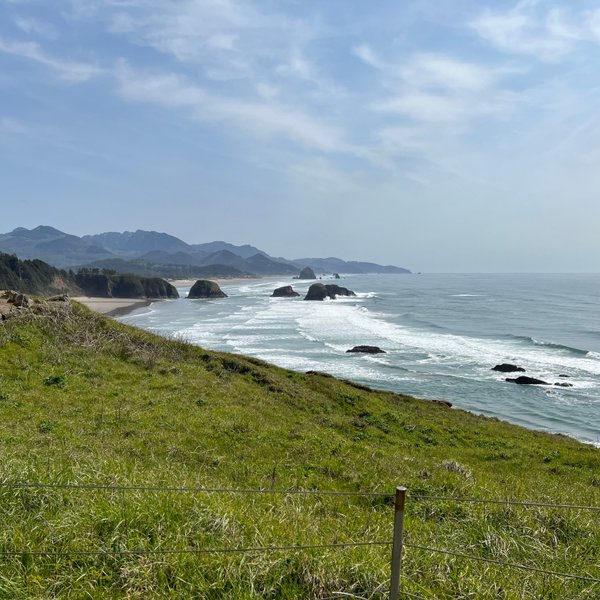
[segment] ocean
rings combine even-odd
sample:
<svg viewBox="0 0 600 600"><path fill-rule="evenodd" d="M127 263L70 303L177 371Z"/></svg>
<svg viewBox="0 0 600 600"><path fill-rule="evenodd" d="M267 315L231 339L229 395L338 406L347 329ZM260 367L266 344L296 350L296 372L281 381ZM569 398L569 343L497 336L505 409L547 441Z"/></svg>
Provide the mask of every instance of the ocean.
<svg viewBox="0 0 600 600"><path fill-rule="evenodd" d="M600 446L600 274L439 274L373 275L342 275L340 282L324 277L323 283L336 283L354 290L358 296L314 303L302 299L311 282L279 278L230 282L220 286L230 298L217 300L186 300L189 287L179 287L180 299L158 302L120 318L121 321L168 336L177 336L204 347L257 357L296 371L318 370L374 387L430 399L448 400L455 406L479 414L496 417L533 429L566 434ZM509 361L525 368L527 375L553 383L570 383L574 387L524 386L506 382L504 378L522 375L492 372L493 365ZM360 344L377 345L387 352L379 355L349 354L345 350ZM302 295L296 299L269 297L276 287L291 284Z"/></svg>

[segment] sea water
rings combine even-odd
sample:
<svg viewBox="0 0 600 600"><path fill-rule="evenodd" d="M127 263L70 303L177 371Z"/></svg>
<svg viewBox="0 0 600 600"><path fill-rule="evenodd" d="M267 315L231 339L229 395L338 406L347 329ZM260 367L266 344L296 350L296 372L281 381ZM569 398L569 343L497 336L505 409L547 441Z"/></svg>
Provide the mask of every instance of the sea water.
<svg viewBox="0 0 600 600"><path fill-rule="evenodd" d="M336 283L354 290L358 296L324 301L303 301L303 297L312 281L293 281L284 277L226 283L221 286L228 299L185 300L189 287L179 287L179 300L159 302L121 318L125 322L168 336L177 336L204 347L254 356L297 371L318 370L374 387L431 399L448 400L458 407L539 430L563 433L600 446L600 275L555 275L547 274L487 275L410 274L404 275L343 275L339 281L324 277L322 283ZM506 382L504 378L522 375L494 372L491 367L502 362L514 363L526 369L526 374L552 384L569 382L574 387L524 386ZM345 351L358 344L377 345L387 353L377 355L349 354ZM298 298L270 298L273 289L290 283L302 295Z"/></svg>

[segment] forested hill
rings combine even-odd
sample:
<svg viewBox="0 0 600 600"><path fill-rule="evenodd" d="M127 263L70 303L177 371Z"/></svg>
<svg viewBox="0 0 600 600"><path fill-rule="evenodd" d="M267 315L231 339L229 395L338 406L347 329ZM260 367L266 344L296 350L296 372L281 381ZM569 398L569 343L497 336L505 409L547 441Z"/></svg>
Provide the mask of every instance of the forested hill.
<svg viewBox="0 0 600 600"><path fill-rule="evenodd" d="M162 279L141 277L133 274L118 274L110 271L90 270L83 270L76 273L72 271L60 270L40 260L20 260L15 256L0 252L0 289L10 289L25 293L48 296L56 294L84 295L102 297L141 298L174 298L179 297L176 288Z"/></svg>

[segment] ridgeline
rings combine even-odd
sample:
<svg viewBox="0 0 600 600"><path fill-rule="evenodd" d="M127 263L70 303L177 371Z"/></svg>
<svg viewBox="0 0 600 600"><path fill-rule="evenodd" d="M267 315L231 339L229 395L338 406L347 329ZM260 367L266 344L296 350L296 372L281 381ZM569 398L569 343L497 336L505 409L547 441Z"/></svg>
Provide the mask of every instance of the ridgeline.
<svg viewBox="0 0 600 600"><path fill-rule="evenodd" d="M75 303L38 301L0 324L0 484L31 482L83 485L390 492L404 484L412 495L486 498L600 505L600 451L563 436L549 435L397 394L372 390L322 374L291 372L251 358L203 350L180 340L167 340L97 315ZM393 498L373 496L207 493L189 491L0 487L0 598L40 598L52 597L258 599L388 598L390 546L242 552L197 553L203 549L336 544L391 540L393 516ZM405 529L407 542L566 573L600 577L600 522L590 511L408 499ZM491 565L408 547L405 552L402 590L426 598L593 598L598 584Z"/></svg>

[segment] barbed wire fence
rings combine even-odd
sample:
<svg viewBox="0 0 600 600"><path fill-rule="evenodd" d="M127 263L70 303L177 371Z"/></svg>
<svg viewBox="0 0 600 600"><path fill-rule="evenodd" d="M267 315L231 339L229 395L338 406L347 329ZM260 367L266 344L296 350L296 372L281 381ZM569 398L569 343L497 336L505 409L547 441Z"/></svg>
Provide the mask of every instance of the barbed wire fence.
<svg viewBox="0 0 600 600"><path fill-rule="evenodd" d="M478 562L491 564L509 569L515 569L594 584L600 584L600 578L574 573L567 573L528 565L468 554L460 551L415 544L404 539L404 523L407 501L464 503L575 510L600 512L600 506L457 497L430 495L409 495L405 487L397 487L395 493L360 491L338 491L291 489L237 489L213 487L190 487L60 483L10 482L0 482L0 489L97 490L128 492L134 491L151 492L186 492L196 494L252 494L361 497L384 498L394 501L394 522L392 539L319 544L167 549L87 550L36 550L24 549L0 550L0 557L42 556L46 557L91 556L145 556L150 555L264 553L269 552L294 552L307 550L356 548L374 546L392 546L392 553L390 571L389 600L398 600L402 597L423 600L428 599L402 589L402 562L405 548L445 555ZM341 591L325 600L359 597Z"/></svg>

